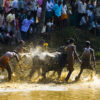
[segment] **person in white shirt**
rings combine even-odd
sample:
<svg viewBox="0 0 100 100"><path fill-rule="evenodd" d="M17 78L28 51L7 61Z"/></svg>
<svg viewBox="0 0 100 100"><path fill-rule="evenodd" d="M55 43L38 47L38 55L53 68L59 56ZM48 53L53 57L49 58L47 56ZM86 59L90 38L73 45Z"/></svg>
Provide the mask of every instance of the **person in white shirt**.
<svg viewBox="0 0 100 100"><path fill-rule="evenodd" d="M62 7L62 12L61 10L62 15L61 13L61 18L63 26L66 26L67 24L68 15L67 12L67 6L65 1L64 0Z"/></svg>
<svg viewBox="0 0 100 100"><path fill-rule="evenodd" d="M54 23L50 21L52 20L48 19L47 26L47 32L50 32L52 28L53 24Z"/></svg>
<svg viewBox="0 0 100 100"><path fill-rule="evenodd" d="M42 8L43 7L38 7L37 11L37 15L38 21L39 22L41 16Z"/></svg>
<svg viewBox="0 0 100 100"><path fill-rule="evenodd" d="M12 9L10 13L9 13L6 18L7 24L7 26L8 30L7 28L8 32L13 31L14 33L14 28L13 28L15 17L15 11Z"/></svg>
<svg viewBox="0 0 100 100"><path fill-rule="evenodd" d="M78 23L80 23L80 21L84 13L86 13L86 9L87 5L86 6L85 0L80 0L77 2L78 12Z"/></svg>
<svg viewBox="0 0 100 100"><path fill-rule="evenodd" d="M11 79L11 75L12 73L11 68L9 64L10 60L14 57L16 57L16 60L19 61L18 55L14 52L10 52L8 51L1 57L0 58L0 67L2 70L2 72L5 68L7 70L8 74L8 78L9 82Z"/></svg>

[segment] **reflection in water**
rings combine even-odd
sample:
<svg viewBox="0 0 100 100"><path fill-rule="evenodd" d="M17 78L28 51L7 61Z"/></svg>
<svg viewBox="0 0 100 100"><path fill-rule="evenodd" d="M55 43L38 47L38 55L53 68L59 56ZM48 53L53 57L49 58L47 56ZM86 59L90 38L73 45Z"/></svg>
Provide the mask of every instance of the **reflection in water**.
<svg viewBox="0 0 100 100"><path fill-rule="evenodd" d="M70 90L65 92L61 92L47 91L39 91L31 92L27 92L21 93L23 92L15 93L10 93L0 94L0 100L52 100L50 99L55 100L100 100L100 90L93 90L90 89L86 90Z"/></svg>

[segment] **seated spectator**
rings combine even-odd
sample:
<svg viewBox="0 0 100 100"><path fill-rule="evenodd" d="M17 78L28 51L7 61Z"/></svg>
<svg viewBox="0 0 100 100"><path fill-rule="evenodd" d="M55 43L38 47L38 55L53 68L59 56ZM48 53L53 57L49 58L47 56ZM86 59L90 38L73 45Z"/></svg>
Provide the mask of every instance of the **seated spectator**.
<svg viewBox="0 0 100 100"><path fill-rule="evenodd" d="M88 18L87 14L84 14L82 18L81 19L80 24L81 28L82 26L86 28L88 25Z"/></svg>
<svg viewBox="0 0 100 100"><path fill-rule="evenodd" d="M3 43L4 43L4 40L3 31L0 27L0 42Z"/></svg>
<svg viewBox="0 0 100 100"><path fill-rule="evenodd" d="M89 18L89 19L91 23L94 19L95 17L92 6L91 8L89 8L86 12Z"/></svg>
<svg viewBox="0 0 100 100"><path fill-rule="evenodd" d="M6 30L5 42L7 44L11 44L12 36L11 38L9 31L8 33L6 29L5 32Z"/></svg>
<svg viewBox="0 0 100 100"><path fill-rule="evenodd" d="M50 32L52 30L53 24L51 20L52 19L48 19L47 24L47 32Z"/></svg>
<svg viewBox="0 0 100 100"><path fill-rule="evenodd" d="M89 30L93 31L93 32L96 36L96 31L99 30L100 30L100 25L97 21L96 19L90 23L90 25ZM100 35L100 34L99 33L99 35Z"/></svg>

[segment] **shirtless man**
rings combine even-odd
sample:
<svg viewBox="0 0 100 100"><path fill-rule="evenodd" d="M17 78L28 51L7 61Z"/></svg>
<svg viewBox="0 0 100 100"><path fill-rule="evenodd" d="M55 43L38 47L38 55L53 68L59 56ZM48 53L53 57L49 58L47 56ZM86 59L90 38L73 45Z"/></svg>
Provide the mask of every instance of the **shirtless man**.
<svg viewBox="0 0 100 100"><path fill-rule="evenodd" d="M17 53L22 53L25 45L25 43L22 39L19 44L15 49L14 51Z"/></svg>
<svg viewBox="0 0 100 100"><path fill-rule="evenodd" d="M11 80L11 74L12 74L10 65L9 64L10 60L14 57L16 57L16 60L19 61L17 54L14 52L9 52L9 51L5 53L0 59L0 67L2 70L6 69L8 73L8 80Z"/></svg>
<svg viewBox="0 0 100 100"><path fill-rule="evenodd" d="M67 50L67 64L68 64L67 68L69 72L65 80L68 81L74 69L73 67L74 65L74 55L75 57L75 54L78 59L80 63L82 61L80 60L76 51L76 46L74 44L74 39L70 39L69 42Z"/></svg>
<svg viewBox="0 0 100 100"><path fill-rule="evenodd" d="M95 50L90 47L90 41L86 41L86 47L85 47L83 52L82 55L82 61L80 73L78 75L75 79L77 80L75 81L79 80L80 77L83 71L83 69L89 69L94 70L96 65L94 51ZM94 65L93 67L91 64L91 57L93 59Z"/></svg>

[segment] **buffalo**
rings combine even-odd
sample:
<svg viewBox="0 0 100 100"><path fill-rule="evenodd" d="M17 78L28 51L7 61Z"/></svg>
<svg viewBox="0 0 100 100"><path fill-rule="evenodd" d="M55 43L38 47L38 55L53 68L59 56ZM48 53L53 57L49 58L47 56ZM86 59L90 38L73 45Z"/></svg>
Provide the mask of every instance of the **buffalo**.
<svg viewBox="0 0 100 100"><path fill-rule="evenodd" d="M32 76L35 71L35 70L39 70L41 67L43 71L42 70L42 74L43 78L46 78L46 72L53 71L57 71L58 73L58 79L60 77L62 70L65 66L67 63L66 58L67 60L67 52L65 51L65 47L63 46L64 47L60 47L60 49L59 49L55 52L51 53L47 53L45 54L45 58L43 59L41 59L41 56L37 56L33 57L33 66L31 71L30 72L29 77L33 77Z"/></svg>

